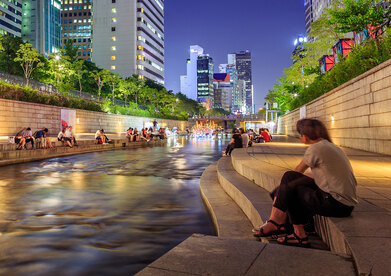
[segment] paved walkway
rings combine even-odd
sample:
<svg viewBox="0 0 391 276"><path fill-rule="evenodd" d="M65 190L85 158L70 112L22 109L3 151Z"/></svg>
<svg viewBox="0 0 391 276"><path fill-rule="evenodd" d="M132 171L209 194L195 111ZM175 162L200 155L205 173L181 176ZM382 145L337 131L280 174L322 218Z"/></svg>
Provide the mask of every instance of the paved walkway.
<svg viewBox="0 0 391 276"><path fill-rule="evenodd" d="M357 189L357 193L359 197L377 206L391 211L391 156L384 155L347 148L342 148L351 162L358 184ZM260 167L266 164L271 164L288 169L294 169L300 162L307 146L303 144L297 139L284 136L275 136L272 143L257 144L253 147L248 148L247 152L252 159L253 157L253 162L257 163Z"/></svg>

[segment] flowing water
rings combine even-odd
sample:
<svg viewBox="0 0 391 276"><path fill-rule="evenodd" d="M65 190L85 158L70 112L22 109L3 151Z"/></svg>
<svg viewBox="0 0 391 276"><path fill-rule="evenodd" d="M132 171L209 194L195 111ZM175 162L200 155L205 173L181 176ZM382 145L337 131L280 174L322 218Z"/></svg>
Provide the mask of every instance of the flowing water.
<svg viewBox="0 0 391 276"><path fill-rule="evenodd" d="M227 142L217 140L180 138L169 140L165 146L84 154L10 166L0 168L0 275L131 275L137 272L194 233L214 235L214 229L201 200L199 188L199 179L204 169L220 157L222 148Z"/></svg>

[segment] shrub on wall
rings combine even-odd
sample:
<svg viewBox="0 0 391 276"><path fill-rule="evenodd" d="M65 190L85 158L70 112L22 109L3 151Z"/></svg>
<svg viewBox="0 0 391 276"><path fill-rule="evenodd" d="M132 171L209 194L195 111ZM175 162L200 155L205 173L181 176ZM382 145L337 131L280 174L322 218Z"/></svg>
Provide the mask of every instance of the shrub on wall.
<svg viewBox="0 0 391 276"><path fill-rule="evenodd" d="M332 70L318 77L308 88L304 88L302 93L297 97L291 100L288 104L290 110L297 108L315 99L341 85L362 74L388 60L391 59L391 29L388 29L388 34L377 40L373 39L365 41L365 44L357 46L345 59L340 58L340 62L334 65Z"/></svg>
<svg viewBox="0 0 391 276"><path fill-rule="evenodd" d="M52 105L62 107L82 109L93 111L103 111L101 105L98 103L81 99L73 98L65 96L66 95L51 94L40 92L29 87L23 87L18 85L14 85L1 81L0 82L0 98L5 99L20 101L36 103L48 105Z"/></svg>

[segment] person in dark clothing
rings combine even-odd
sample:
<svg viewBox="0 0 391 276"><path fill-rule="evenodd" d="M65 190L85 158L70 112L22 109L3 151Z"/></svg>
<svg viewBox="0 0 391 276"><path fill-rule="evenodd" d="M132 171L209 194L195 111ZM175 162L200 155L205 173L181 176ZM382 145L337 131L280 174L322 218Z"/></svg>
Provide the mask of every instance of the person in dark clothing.
<svg viewBox="0 0 391 276"><path fill-rule="evenodd" d="M230 156L234 148L242 148L243 146L242 137L238 130L236 129L232 131L233 135L230 142L229 143L226 149L225 155L229 155Z"/></svg>
<svg viewBox="0 0 391 276"><path fill-rule="evenodd" d="M301 137L302 142L309 145L304 155L302 160L295 170L286 172L283 176L280 184L271 194L273 201L273 206L270 219L253 235L257 237L277 236L287 232L287 228L286 223L288 219L293 226L294 230L293 234L288 234L284 237L277 239L277 242L284 245L291 245L303 247L309 247L308 235L305 230L304 225L316 214L328 217L346 217L350 215L357 203L356 189L357 183L353 173L352 168L348 159L343 151L332 143L326 128L323 123L315 119L302 119L297 122L297 130ZM305 175L304 172L311 167L311 172Z"/></svg>

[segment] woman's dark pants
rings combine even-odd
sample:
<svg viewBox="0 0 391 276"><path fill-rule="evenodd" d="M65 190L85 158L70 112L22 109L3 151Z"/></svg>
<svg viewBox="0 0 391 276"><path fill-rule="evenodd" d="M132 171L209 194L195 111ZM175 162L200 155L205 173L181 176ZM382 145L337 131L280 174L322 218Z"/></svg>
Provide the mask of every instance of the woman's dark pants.
<svg viewBox="0 0 391 276"><path fill-rule="evenodd" d="M273 206L282 211L286 212L292 224L300 225L307 224L313 215L317 214L328 217L346 217L350 215L354 207L347 206L334 199L331 195L321 190L315 183L313 179L300 173L293 171L288 171L283 176L280 184L281 185L274 189L271 195L273 199L277 197Z"/></svg>

